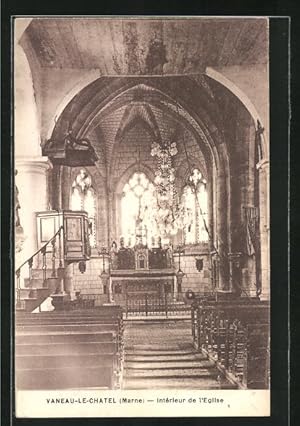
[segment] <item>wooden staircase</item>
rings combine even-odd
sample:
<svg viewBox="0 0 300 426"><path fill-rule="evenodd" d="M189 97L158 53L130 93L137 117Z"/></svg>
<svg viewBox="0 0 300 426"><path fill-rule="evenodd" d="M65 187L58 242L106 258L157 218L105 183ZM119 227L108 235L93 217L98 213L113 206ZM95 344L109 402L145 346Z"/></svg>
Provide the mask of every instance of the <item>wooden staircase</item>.
<svg viewBox="0 0 300 426"><path fill-rule="evenodd" d="M20 289L21 295L21 305L23 305L23 309L20 310L24 310L27 312L33 312L36 308L40 307L43 302L50 296L55 293L58 289L60 284L60 280L56 277L52 277L45 280L40 278L24 279L25 287ZM33 270L33 273L35 273L40 270Z"/></svg>
<svg viewBox="0 0 300 426"><path fill-rule="evenodd" d="M63 229L61 226L51 239L16 270L16 311L21 311L32 312L39 307L50 296L57 293L60 289L61 285L63 269L62 237ZM25 273L27 267L27 275L23 279L23 284L21 287L21 270L24 277Z"/></svg>

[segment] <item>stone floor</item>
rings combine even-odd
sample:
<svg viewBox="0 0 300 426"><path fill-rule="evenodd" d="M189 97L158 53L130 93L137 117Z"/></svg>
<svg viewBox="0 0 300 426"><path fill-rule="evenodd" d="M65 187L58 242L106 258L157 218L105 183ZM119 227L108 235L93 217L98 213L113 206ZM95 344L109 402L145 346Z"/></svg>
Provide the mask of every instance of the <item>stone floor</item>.
<svg viewBox="0 0 300 426"><path fill-rule="evenodd" d="M232 389L236 387L221 375L213 362L193 348L190 321L180 320L175 321L171 320L160 321L156 320L148 321L125 322L125 357L123 381L123 389L130 389Z"/></svg>

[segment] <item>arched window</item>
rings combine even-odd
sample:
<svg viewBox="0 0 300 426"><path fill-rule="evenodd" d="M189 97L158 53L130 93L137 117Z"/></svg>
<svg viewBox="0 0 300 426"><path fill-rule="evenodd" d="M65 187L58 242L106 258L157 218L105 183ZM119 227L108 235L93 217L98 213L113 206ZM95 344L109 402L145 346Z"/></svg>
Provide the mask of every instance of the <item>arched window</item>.
<svg viewBox="0 0 300 426"><path fill-rule="evenodd" d="M207 183L199 170L196 167L192 172L188 179L188 181L183 190L182 197L182 204L184 208L184 235L186 244L193 244L208 241L208 234L207 230L208 226Z"/></svg>
<svg viewBox="0 0 300 426"><path fill-rule="evenodd" d="M96 195L94 190L92 186L92 180L89 174L82 168L79 173L76 177L72 185L71 204L71 210L79 210L86 211L88 215L90 227L90 235L89 233L90 245L92 247L96 247L96 225L95 221L96 215Z"/></svg>
<svg viewBox="0 0 300 426"><path fill-rule="evenodd" d="M156 225L154 212L156 205L156 199L154 195L154 186L143 172L135 172L124 186L123 191L123 195L121 203L121 224L122 234L126 246L133 246L137 243L141 242L150 245L152 241L158 237L157 225Z"/></svg>

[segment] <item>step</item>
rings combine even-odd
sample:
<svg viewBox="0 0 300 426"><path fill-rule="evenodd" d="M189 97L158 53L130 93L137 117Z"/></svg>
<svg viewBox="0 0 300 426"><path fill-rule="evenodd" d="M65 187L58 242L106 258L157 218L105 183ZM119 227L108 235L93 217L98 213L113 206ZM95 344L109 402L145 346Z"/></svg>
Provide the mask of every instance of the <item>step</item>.
<svg viewBox="0 0 300 426"><path fill-rule="evenodd" d="M135 377L146 378L190 378L196 378L210 377L216 380L220 373L216 370L202 368L188 369L182 368L161 370L153 369L146 369L140 370L136 369L128 370L125 363L124 370L124 378L131 378Z"/></svg>
<svg viewBox="0 0 300 426"><path fill-rule="evenodd" d="M44 270L41 268L33 268L32 271L32 279L41 279L41 281L44 277ZM47 266L46 273L46 278L53 278L52 273L53 275L52 265L48 264ZM57 272L57 267L55 270L56 274Z"/></svg>
<svg viewBox="0 0 300 426"><path fill-rule="evenodd" d="M174 361L178 360L187 362L192 361L196 361L208 360L207 356L201 353L197 352L186 353L180 354L168 353L163 355L159 354L158 355L144 354L137 353L139 354L132 353L128 353L125 348L125 353L126 361L131 362L151 362L170 361Z"/></svg>
<svg viewBox="0 0 300 426"><path fill-rule="evenodd" d="M215 364L213 361L207 360L196 361L192 360L183 360L179 359L174 361L167 360L162 362L155 361L149 362L138 362L128 361L127 357L125 357L125 361L126 369L143 370L149 369L150 370L179 369L181 368L187 370L198 368L204 369L215 368Z"/></svg>
<svg viewBox="0 0 300 426"><path fill-rule="evenodd" d="M193 347L192 342L191 344L186 345L184 349L179 348L179 345L173 346L169 346L166 344L162 349L162 345L142 345L128 346L126 343L126 352L128 355L147 356L170 355L185 355L185 354L189 355L192 353L196 353ZM126 338L126 332L125 334L125 340Z"/></svg>
<svg viewBox="0 0 300 426"><path fill-rule="evenodd" d="M54 290L60 282L60 279L57 277L47 276L45 280L44 279L42 275L41 277L37 278L24 278L24 284L25 288L29 288L30 287L34 288L39 287L50 287Z"/></svg>
<svg viewBox="0 0 300 426"><path fill-rule="evenodd" d="M116 342L108 342L104 341L100 343L96 342L76 343L67 343L67 345L65 341L60 343L40 343L32 344L28 343L24 344L17 344L15 347L15 354L18 355L59 355L74 355L85 351L88 353L103 353L116 352L117 348Z"/></svg>
<svg viewBox="0 0 300 426"><path fill-rule="evenodd" d="M29 288L30 287L35 288L40 287L38 288L43 288L44 286L44 282L46 285L46 281L43 280L45 279L39 278L34 278L30 279L28 278L24 278L24 282L25 288Z"/></svg>
<svg viewBox="0 0 300 426"><path fill-rule="evenodd" d="M30 369L19 370L16 376L16 389L39 390L47 390L70 389L79 388L102 387L112 388L112 381L113 369L100 365L96 367L85 367L80 369L68 368L55 368L51 369L47 368L43 368L34 370Z"/></svg>
<svg viewBox="0 0 300 426"><path fill-rule="evenodd" d="M15 365L17 371L26 369L30 369L34 370L44 368L70 368L79 369L87 367L97 367L99 364L103 367L112 367L117 353L108 353L104 354L94 353L89 353L85 351L83 353L79 354L57 355L59 354L49 355L21 355L17 354L15 358Z"/></svg>
<svg viewBox="0 0 300 426"><path fill-rule="evenodd" d="M165 379L157 378L124 378L122 388L126 390L147 390L145 389L158 390L170 389L179 390L184 389L188 390L197 389L202 390L225 389L237 389L236 385L234 385L227 381L220 382L213 379L209 377L205 378L187 378L189 379L181 378L169 378Z"/></svg>
<svg viewBox="0 0 300 426"><path fill-rule="evenodd" d="M183 322L186 324L190 324L191 320L191 316L187 317L182 315L175 316L177 315L171 315L173 316L167 318L166 315L160 316L159 315L155 316L151 316L140 318L143 316L139 316L141 317L135 315L126 320L126 312L124 309L124 317L127 322L128 322L129 326L148 326L162 324L162 319L164 320L163 323L166 324L172 323L173 324L180 324Z"/></svg>
<svg viewBox="0 0 300 426"><path fill-rule="evenodd" d="M21 299L28 298L29 294L31 290L30 288L21 288L20 291L20 295Z"/></svg>
<svg viewBox="0 0 300 426"><path fill-rule="evenodd" d="M41 293L49 292L53 291L48 287L46 286L42 287L41 285L41 287L23 288L20 289L21 297L24 301L25 298L30 298L29 295L31 291L36 292L37 295Z"/></svg>
<svg viewBox="0 0 300 426"><path fill-rule="evenodd" d="M101 332L83 333L77 333L73 332L68 334L64 333L38 334L31 335L26 334L18 335L17 333L15 340L16 344L21 344L28 343L26 344L39 343L56 343L65 342L65 344L73 343L94 342L102 342L114 341L114 337L113 333L105 332Z"/></svg>

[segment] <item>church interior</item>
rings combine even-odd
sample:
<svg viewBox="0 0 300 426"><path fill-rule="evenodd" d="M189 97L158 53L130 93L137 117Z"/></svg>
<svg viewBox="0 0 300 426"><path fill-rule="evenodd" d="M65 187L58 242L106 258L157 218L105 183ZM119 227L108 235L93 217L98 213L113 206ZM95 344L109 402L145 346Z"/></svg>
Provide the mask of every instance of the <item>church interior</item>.
<svg viewBox="0 0 300 426"><path fill-rule="evenodd" d="M16 325L15 329L16 383L18 389L58 389L77 388L122 389L269 389L269 319L270 297L269 267L269 116L268 55L268 20L264 18L144 18L38 17L15 19L14 82L15 209L15 291Z"/></svg>

